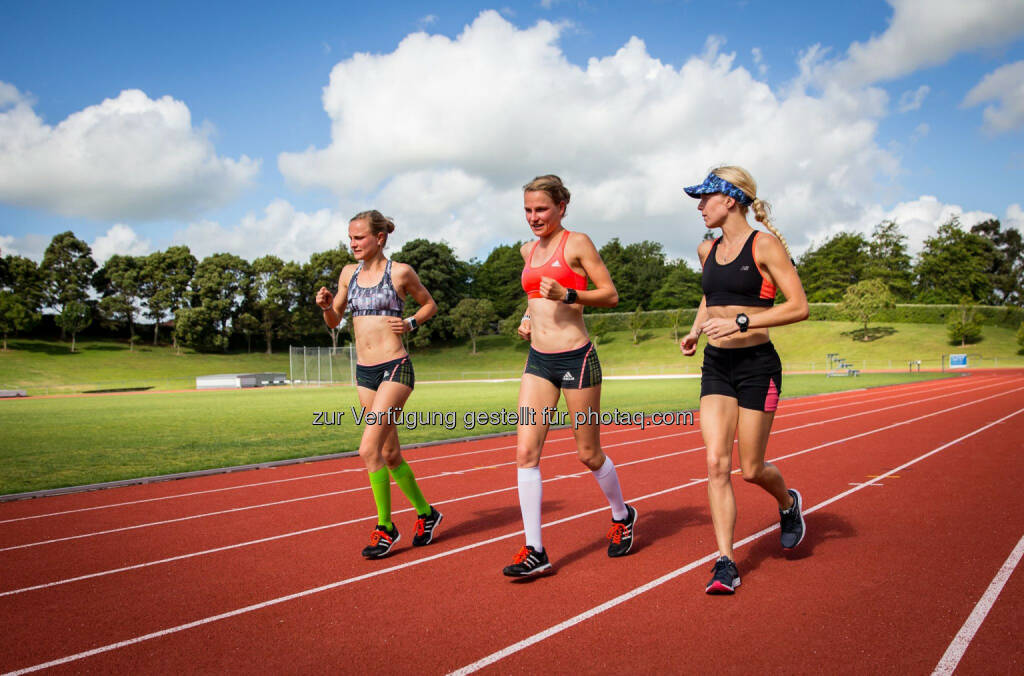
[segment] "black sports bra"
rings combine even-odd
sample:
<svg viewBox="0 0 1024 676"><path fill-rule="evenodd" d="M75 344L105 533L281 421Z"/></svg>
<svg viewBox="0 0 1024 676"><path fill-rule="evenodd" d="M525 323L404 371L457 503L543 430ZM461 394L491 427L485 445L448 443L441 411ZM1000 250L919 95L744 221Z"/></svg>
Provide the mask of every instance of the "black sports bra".
<svg viewBox="0 0 1024 676"><path fill-rule="evenodd" d="M716 253L721 237L717 238L704 262L702 274L702 287L705 297L706 307L731 305L757 307L773 307L776 293L775 285L762 275L754 259L755 240L759 233L755 230L748 238L740 252L735 259L726 264L717 264Z"/></svg>

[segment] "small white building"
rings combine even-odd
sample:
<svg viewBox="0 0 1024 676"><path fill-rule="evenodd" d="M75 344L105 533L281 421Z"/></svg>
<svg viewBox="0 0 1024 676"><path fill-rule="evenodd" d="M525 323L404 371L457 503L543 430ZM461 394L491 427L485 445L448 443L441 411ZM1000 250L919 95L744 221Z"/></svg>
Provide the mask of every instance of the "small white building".
<svg viewBox="0 0 1024 676"><path fill-rule="evenodd" d="M258 387L287 384L287 377L286 373L268 372L266 373L250 373L220 374L201 376L196 377L196 389L221 389L230 388L234 389Z"/></svg>

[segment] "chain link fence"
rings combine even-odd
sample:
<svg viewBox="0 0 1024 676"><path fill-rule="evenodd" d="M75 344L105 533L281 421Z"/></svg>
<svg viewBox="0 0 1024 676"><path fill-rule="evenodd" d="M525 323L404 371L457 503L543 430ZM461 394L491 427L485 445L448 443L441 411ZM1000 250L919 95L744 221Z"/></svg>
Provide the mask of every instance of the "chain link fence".
<svg viewBox="0 0 1024 676"><path fill-rule="evenodd" d="M353 346L348 345L335 348L331 347L289 347L289 381L294 386L318 386L338 384L346 384L355 385L355 355Z"/></svg>

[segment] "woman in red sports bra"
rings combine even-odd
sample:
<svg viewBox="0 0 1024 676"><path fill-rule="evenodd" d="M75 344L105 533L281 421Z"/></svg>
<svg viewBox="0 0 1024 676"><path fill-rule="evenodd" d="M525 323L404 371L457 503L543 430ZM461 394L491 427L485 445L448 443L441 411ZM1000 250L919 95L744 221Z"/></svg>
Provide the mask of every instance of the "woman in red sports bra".
<svg viewBox="0 0 1024 676"><path fill-rule="evenodd" d="M713 170L702 184L685 188L687 194L700 200L698 208L708 229L721 228L722 235L713 242L706 240L697 248L702 265L703 297L690 332L680 343L685 356L694 356L701 333L708 336L701 373L700 424L707 452L709 502L719 554L705 591L710 594L732 594L741 581L733 558L733 539L737 508L731 482L733 439L737 444L743 479L762 488L776 499L780 513L782 548L794 549L804 537L805 529L799 492L788 487L777 467L765 461L766 448L782 385L781 362L769 338L767 329L804 320L809 315L806 297L784 239L770 221L767 204L756 196L756 182L741 167L725 166ZM745 218L748 208L775 236L753 230ZM776 286L783 292L786 301L774 306Z"/></svg>
<svg viewBox="0 0 1024 676"><path fill-rule="evenodd" d="M543 411L555 409L561 393L565 397L570 423L581 422L572 426L579 459L590 469L611 506L613 523L609 535L608 556L617 557L630 553L637 510L624 503L614 464L601 450L599 424L587 412L600 413L601 368L583 320L583 306L614 307L618 301L618 293L593 242L584 234L565 230L561 225L571 195L556 175L539 176L524 187L524 206L527 221L537 240L523 245L521 252L525 262L521 281L528 298L528 309L519 328L519 335L532 343L520 385L519 405L535 412L534 420L521 421L517 429L517 479L526 543L503 573L510 577L528 577L552 568L541 538L542 481L539 460L550 422ZM588 277L596 288L587 290Z"/></svg>

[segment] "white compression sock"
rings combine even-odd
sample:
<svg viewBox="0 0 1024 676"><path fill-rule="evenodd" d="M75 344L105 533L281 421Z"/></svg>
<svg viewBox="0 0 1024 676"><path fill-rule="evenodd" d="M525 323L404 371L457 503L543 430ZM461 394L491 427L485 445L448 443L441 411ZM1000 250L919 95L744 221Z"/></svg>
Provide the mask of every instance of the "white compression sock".
<svg viewBox="0 0 1024 676"><path fill-rule="evenodd" d="M626 518L628 511L623 500L621 489L616 470L611 458L606 455L604 464L597 470L591 471L609 502L614 520L621 520Z"/></svg>
<svg viewBox="0 0 1024 676"><path fill-rule="evenodd" d="M527 545L531 546L537 551L543 551L541 532L542 479L539 466L529 468L518 468L517 474L519 498Z"/></svg>

